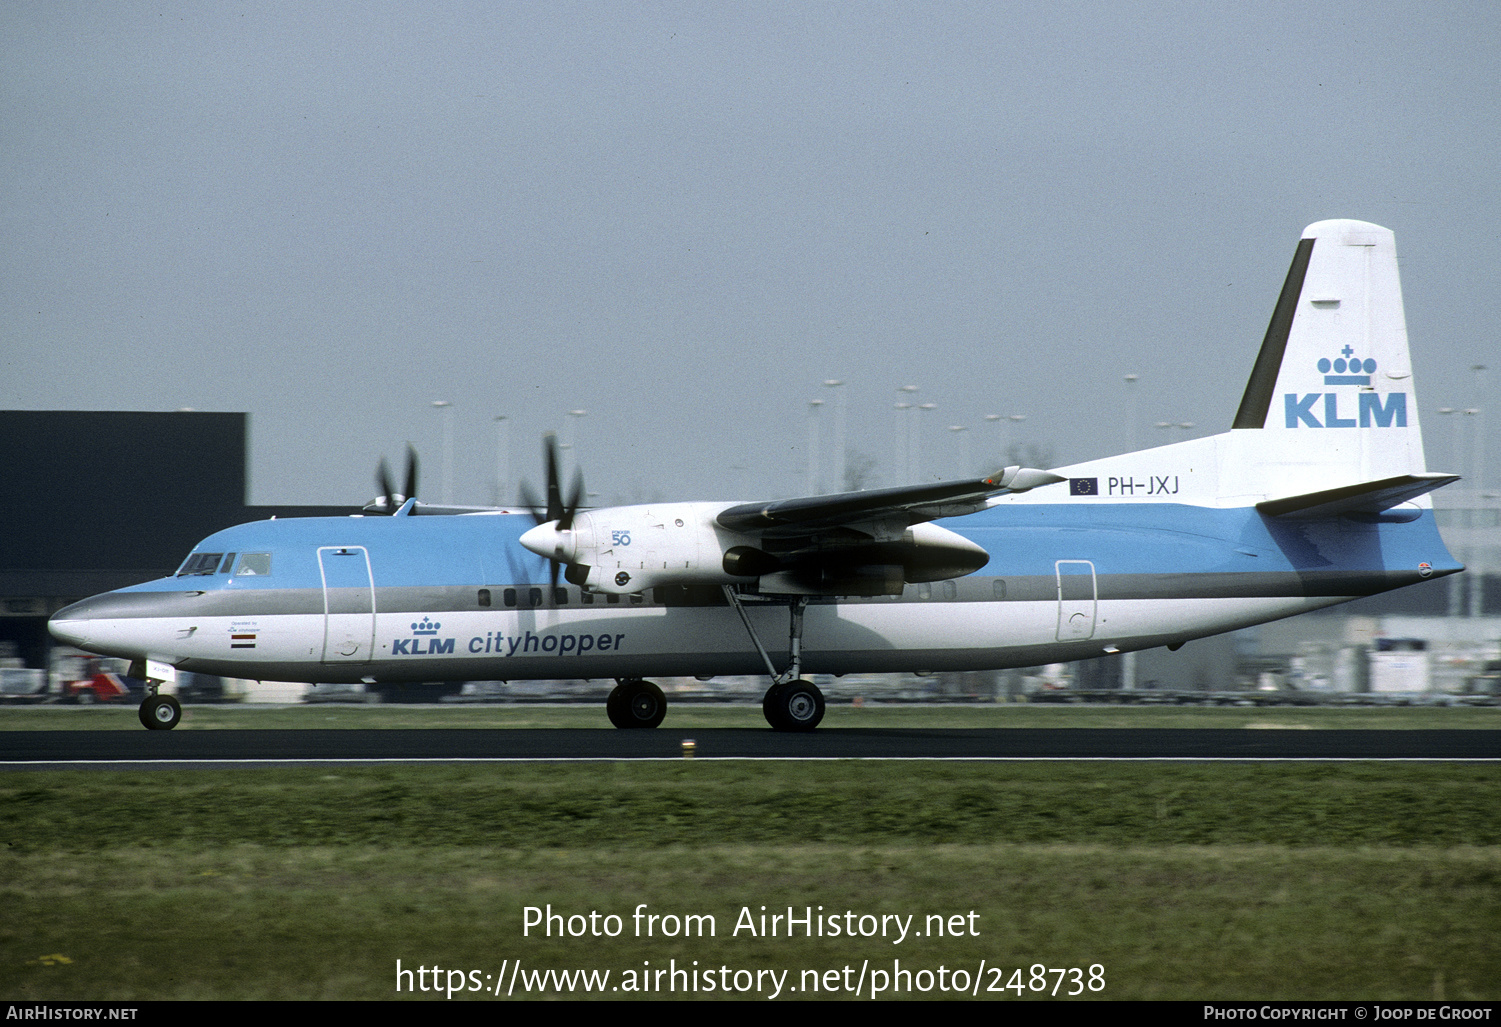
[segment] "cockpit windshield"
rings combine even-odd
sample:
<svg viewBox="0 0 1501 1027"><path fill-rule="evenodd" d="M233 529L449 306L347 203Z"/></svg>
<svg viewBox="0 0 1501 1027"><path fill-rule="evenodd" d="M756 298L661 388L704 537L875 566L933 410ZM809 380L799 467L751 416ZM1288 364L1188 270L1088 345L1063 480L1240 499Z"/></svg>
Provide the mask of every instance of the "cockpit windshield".
<svg viewBox="0 0 1501 1027"><path fill-rule="evenodd" d="M236 564L236 553L192 553L184 562L175 576L202 576L232 572L237 576L263 576L271 574L271 553L241 553Z"/></svg>
<svg viewBox="0 0 1501 1027"><path fill-rule="evenodd" d="M224 553L193 553L185 561L178 571L176 576L212 575L219 569Z"/></svg>

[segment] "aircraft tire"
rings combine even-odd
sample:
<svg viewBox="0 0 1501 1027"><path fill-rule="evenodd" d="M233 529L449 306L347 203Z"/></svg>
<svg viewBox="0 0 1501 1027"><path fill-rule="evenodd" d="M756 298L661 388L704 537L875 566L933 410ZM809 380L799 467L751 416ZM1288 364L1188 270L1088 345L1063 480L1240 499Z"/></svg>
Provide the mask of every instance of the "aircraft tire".
<svg viewBox="0 0 1501 1027"><path fill-rule="evenodd" d="M763 700L763 712L772 728L777 731L806 732L814 730L824 716L826 704L821 692L811 681L798 680L771 687Z"/></svg>
<svg viewBox="0 0 1501 1027"><path fill-rule="evenodd" d="M768 689L763 698L763 714L768 723L776 730L781 730L780 723L778 719L777 708L778 698L781 692L787 687L787 683L774 683Z"/></svg>
<svg viewBox="0 0 1501 1027"><path fill-rule="evenodd" d="M170 730L176 727L181 719L182 713L180 705L174 696L167 695L155 695L147 698L140 706L138 715L142 725L151 730Z"/></svg>
<svg viewBox="0 0 1501 1027"><path fill-rule="evenodd" d="M620 729L649 729L658 727L665 717L667 703L664 695L658 686L651 682L642 680L628 680L620 683L611 693L607 701L607 713L612 724Z"/></svg>

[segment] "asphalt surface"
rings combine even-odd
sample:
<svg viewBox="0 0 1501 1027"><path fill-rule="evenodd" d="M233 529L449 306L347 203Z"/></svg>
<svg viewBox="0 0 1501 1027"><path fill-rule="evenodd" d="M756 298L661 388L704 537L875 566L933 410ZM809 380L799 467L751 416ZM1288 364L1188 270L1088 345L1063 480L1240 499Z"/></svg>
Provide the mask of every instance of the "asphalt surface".
<svg viewBox="0 0 1501 1027"><path fill-rule="evenodd" d="M1104 759L1307 760L1393 759L1422 760L1501 760L1501 732L1482 730L1043 729L828 729L806 734L783 734L764 729L659 730L636 731L603 729L480 729L124 731L54 731L0 732L0 766L137 765L143 761L176 765L290 761L327 761L614 760L683 758L685 739L692 738L696 758L835 759Z"/></svg>

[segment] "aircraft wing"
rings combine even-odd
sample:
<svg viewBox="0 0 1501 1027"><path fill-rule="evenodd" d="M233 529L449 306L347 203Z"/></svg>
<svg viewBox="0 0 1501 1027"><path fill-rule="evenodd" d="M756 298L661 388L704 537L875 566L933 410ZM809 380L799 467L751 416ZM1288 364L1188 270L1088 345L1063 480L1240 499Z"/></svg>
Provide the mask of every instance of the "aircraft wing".
<svg viewBox="0 0 1501 1027"><path fill-rule="evenodd" d="M1035 487L1067 480L1044 470L1012 466L987 478L898 487L735 506L720 512L714 520L722 527L735 531L771 537L804 534L864 522L898 518L906 526L939 518L972 513L984 508L988 498L1005 493L1023 492Z"/></svg>
<svg viewBox="0 0 1501 1027"><path fill-rule="evenodd" d="M1460 475L1435 472L1424 472L1398 476L1327 490L1264 501L1256 504L1257 510L1269 516L1296 519L1314 519L1350 513L1378 513L1458 480Z"/></svg>
<svg viewBox="0 0 1501 1027"><path fill-rule="evenodd" d="M476 513L502 513L525 512L525 508L510 508L506 507L432 504L412 499L399 503L394 511L390 508L386 496L378 496L364 505L362 509L366 514L407 516L412 515L456 515Z"/></svg>

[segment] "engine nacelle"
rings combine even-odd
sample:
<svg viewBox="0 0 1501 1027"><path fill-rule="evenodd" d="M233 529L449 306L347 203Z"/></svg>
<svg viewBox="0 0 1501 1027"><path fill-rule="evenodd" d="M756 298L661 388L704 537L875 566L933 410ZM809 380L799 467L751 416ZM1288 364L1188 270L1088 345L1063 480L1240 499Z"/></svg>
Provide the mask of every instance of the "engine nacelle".
<svg viewBox="0 0 1501 1027"><path fill-rule="evenodd" d="M722 584L748 581L748 576L728 573L724 566L726 552L737 547L752 547L756 540L716 526L714 516L732 504L699 502L599 508L577 514L570 529L559 531L551 523L534 528L521 537L522 544L536 553L569 564L567 580L599 592L628 594L667 584Z"/></svg>
<svg viewBox="0 0 1501 1027"><path fill-rule="evenodd" d="M865 595L900 594L904 584L946 579L973 573L989 561L987 551L951 531L926 522L894 530L872 526L873 534L851 531L796 537L761 538L723 528L714 518L733 504L698 502L601 508L576 514L571 528L560 531L552 521L523 534L521 541L531 551L566 564L568 581L596 591L626 595L665 585L717 585L758 581L761 592L781 594Z"/></svg>

